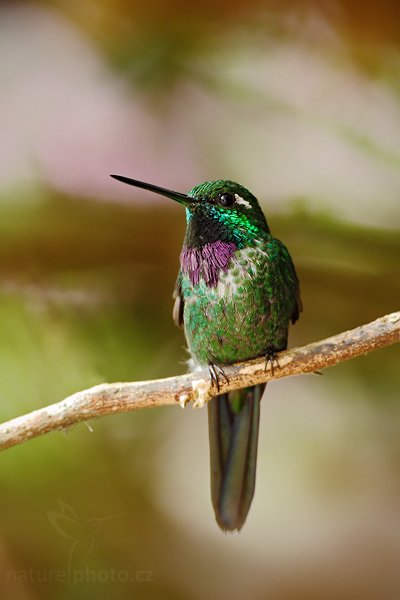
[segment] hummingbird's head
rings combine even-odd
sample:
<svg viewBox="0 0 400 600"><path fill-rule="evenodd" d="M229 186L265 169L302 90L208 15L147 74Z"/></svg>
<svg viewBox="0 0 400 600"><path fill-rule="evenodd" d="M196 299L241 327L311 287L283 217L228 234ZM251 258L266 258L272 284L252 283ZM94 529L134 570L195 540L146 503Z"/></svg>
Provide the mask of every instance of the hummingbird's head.
<svg viewBox="0 0 400 600"><path fill-rule="evenodd" d="M196 185L188 194L189 202L186 209L188 228L185 243L190 246L201 245L205 243L220 240L233 242L239 247L243 247L260 238L269 231L268 225L257 199L243 186L235 182L227 180L217 180Z"/></svg>
<svg viewBox="0 0 400 600"><path fill-rule="evenodd" d="M163 195L178 202L186 207L187 227L185 246L194 247L219 240L233 243L239 248L251 245L257 240L263 238L269 231L268 225L257 199L244 187L237 183L227 180L219 180L203 183L194 187L186 194L169 190L147 183L116 175L110 175L114 178L125 183Z"/></svg>

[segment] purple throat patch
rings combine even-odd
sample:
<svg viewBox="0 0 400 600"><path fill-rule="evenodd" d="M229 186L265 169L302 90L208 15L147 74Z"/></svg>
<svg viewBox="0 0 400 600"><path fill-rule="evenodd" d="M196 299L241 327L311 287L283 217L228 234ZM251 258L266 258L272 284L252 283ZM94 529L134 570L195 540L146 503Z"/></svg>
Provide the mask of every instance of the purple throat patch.
<svg viewBox="0 0 400 600"><path fill-rule="evenodd" d="M227 272L230 263L233 255L237 248L234 243L218 240L214 242L207 243L202 246L192 248L184 246L181 253L180 258L181 269L183 273L188 275L192 285L197 285L202 278L208 287L216 287L219 280L219 276L221 272Z"/></svg>

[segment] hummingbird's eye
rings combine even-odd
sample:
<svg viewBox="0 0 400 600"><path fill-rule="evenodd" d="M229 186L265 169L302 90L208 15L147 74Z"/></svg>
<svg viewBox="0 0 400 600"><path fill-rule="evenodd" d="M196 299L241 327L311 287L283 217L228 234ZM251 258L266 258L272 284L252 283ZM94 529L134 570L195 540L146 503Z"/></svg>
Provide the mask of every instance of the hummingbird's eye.
<svg viewBox="0 0 400 600"><path fill-rule="evenodd" d="M234 194L230 193L223 193L218 196L218 203L222 206L227 207L232 206L235 202L235 198Z"/></svg>

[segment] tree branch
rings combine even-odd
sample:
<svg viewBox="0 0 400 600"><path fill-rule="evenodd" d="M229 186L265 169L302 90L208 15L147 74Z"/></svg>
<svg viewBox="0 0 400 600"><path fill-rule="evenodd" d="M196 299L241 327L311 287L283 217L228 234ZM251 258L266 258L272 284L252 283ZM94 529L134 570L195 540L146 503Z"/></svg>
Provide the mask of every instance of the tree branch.
<svg viewBox="0 0 400 600"><path fill-rule="evenodd" d="M211 393L207 396L216 395L215 386L209 387L209 372L205 369L195 373L157 380L142 382L102 384L76 393L62 401L14 419L0 425L0 449L5 449L54 430L66 429L79 422L105 415L131 411L142 408L184 404L194 400L194 387L201 381ZM223 368L229 381L220 380L220 393L226 392L284 377L314 372L400 341L400 311L385 316L370 323L315 343L283 352L278 355L279 367L265 369L265 361L257 359Z"/></svg>

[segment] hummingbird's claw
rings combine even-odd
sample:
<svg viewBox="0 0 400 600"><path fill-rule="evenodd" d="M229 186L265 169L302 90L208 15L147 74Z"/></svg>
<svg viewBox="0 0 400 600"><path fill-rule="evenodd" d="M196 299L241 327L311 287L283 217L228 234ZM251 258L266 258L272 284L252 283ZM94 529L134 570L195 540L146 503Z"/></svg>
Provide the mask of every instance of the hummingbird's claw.
<svg viewBox="0 0 400 600"><path fill-rule="evenodd" d="M265 356L265 363L264 370L265 372L268 368L268 364L270 364L271 375L274 376L274 373L275 367L280 368L280 366L277 355L276 351L272 348L269 348L266 353Z"/></svg>
<svg viewBox="0 0 400 600"><path fill-rule="evenodd" d="M216 387L218 392L220 391L220 377L224 379L227 384L229 384L229 380L223 369L218 365L214 363L210 363L209 366L209 371L212 385L214 383Z"/></svg>
<svg viewBox="0 0 400 600"><path fill-rule="evenodd" d="M210 391L211 387L211 383L203 379L193 380L192 384L194 400L192 406L194 408L202 408L205 404L211 397Z"/></svg>

